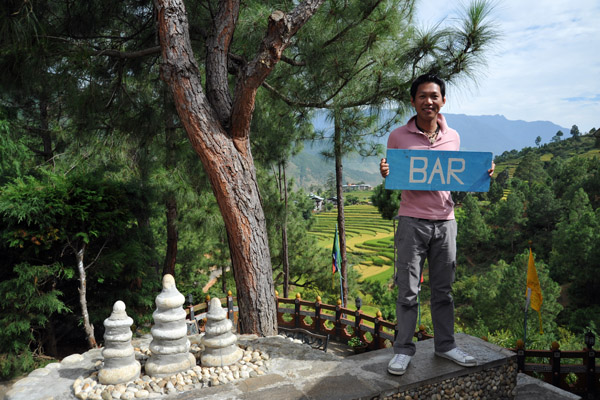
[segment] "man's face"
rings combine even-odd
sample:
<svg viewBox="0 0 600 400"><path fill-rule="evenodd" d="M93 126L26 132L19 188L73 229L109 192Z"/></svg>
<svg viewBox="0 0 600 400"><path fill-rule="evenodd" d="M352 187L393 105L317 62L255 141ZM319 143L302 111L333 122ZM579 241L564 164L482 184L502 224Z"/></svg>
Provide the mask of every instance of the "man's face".
<svg viewBox="0 0 600 400"><path fill-rule="evenodd" d="M438 84L431 82L427 82L418 86L415 98L411 98L411 105L416 109L417 117L421 120L432 120L437 118L437 115L445 104L446 100L442 95Z"/></svg>

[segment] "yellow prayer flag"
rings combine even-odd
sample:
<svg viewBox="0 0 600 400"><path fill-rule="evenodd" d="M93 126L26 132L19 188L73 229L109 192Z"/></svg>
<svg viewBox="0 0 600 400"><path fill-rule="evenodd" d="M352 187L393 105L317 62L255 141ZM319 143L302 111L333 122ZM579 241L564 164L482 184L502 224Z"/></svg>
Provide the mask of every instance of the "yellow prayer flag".
<svg viewBox="0 0 600 400"><path fill-rule="evenodd" d="M540 333L544 334L543 333L542 323L541 316L541 308L543 301L542 293L540 284L538 276L534 262L534 260L531 248L530 249L527 276L527 289L530 289L531 291L530 305L532 309L536 310L538 313L540 325ZM526 295L527 297L527 290Z"/></svg>

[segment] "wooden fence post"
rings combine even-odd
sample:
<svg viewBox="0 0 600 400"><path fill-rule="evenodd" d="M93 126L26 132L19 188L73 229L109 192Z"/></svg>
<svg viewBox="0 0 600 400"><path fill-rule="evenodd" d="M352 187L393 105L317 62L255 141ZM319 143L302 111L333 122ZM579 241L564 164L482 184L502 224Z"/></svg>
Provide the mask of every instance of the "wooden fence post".
<svg viewBox="0 0 600 400"><path fill-rule="evenodd" d="M377 310L376 317L374 323L374 331L373 340L375 344L375 349L379 349L382 348L381 343L381 323L382 315L381 311Z"/></svg>
<svg viewBox="0 0 600 400"><path fill-rule="evenodd" d="M584 337L585 342L586 346L586 354L584 357L584 364L586 364L587 396L588 399L597 399L597 389L596 368L596 353L593 347L595 343L595 335L591 332L587 332Z"/></svg>
<svg viewBox="0 0 600 400"><path fill-rule="evenodd" d="M523 373L525 372L525 351L524 344L523 340L519 339L516 343L517 353L517 366L518 372Z"/></svg>
<svg viewBox="0 0 600 400"><path fill-rule="evenodd" d="M561 355L561 351L557 342L553 342L551 347L552 351L552 356L551 360L552 368L552 385L556 387L561 388L561 377L560 373Z"/></svg>
<svg viewBox="0 0 600 400"><path fill-rule="evenodd" d="M299 328L300 326L300 303L301 297L300 293L298 293L296 294L295 305L295 318L294 316L295 322L295 328Z"/></svg>
<svg viewBox="0 0 600 400"><path fill-rule="evenodd" d="M360 329L360 325L362 317L362 311L358 308L355 312L354 332L354 336L355 336L362 340L362 337Z"/></svg>
<svg viewBox="0 0 600 400"><path fill-rule="evenodd" d="M315 327L316 333L321 333L321 297L317 296L315 303Z"/></svg>
<svg viewBox="0 0 600 400"><path fill-rule="evenodd" d="M342 316L341 307L341 301L342 300L338 299L336 307L335 321L335 325L336 339L339 341L342 337L342 331L341 314Z"/></svg>

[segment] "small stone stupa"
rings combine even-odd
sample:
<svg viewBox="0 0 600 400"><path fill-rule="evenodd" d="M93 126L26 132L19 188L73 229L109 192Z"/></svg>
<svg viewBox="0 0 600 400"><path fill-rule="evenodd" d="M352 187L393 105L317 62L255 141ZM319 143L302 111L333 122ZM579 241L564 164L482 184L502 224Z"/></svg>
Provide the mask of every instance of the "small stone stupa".
<svg viewBox="0 0 600 400"><path fill-rule="evenodd" d="M99 382L106 385L124 383L137 379L139 377L141 369L140 363L135 358L134 348L131 343L132 335L131 326L134 320L126 314L124 302L118 301L114 303L112 314L104 321L105 331L104 336L105 346L101 353L104 358L104 364L99 372L98 377Z"/></svg>
<svg viewBox="0 0 600 400"><path fill-rule="evenodd" d="M207 316L207 322L205 328L205 334L200 342L206 347L201 356L201 365L204 367L221 367L233 364L240 360L244 353L242 349L237 346L237 337L232 331L232 321L227 318L227 313L222 307L219 299L213 297L209 304L209 310Z"/></svg>
<svg viewBox="0 0 600 400"><path fill-rule="evenodd" d="M184 296L177 290L173 276L167 273L163 278L163 287L161 293L157 296L155 301L157 308L153 314L154 324L151 330L153 339L149 346L151 354L145 365L145 371L147 375L160 378L168 377L193 368L196 364L195 357L189 352L190 343L187 337L186 313L182 306L185 300Z"/></svg>

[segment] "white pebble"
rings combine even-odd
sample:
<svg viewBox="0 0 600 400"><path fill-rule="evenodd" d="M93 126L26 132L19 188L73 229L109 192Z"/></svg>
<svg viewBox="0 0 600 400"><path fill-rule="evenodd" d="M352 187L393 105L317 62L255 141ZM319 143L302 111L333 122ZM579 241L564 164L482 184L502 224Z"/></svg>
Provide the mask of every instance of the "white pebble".
<svg viewBox="0 0 600 400"><path fill-rule="evenodd" d="M134 393L130 391L125 391L121 396L121 400L131 400L135 398L135 394Z"/></svg>

